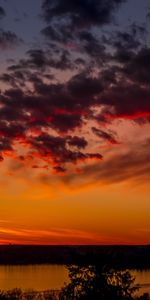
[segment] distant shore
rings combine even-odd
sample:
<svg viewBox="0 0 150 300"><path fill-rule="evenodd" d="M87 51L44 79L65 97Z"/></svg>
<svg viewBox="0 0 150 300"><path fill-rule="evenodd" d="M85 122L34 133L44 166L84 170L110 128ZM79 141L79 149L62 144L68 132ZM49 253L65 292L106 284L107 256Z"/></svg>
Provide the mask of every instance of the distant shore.
<svg viewBox="0 0 150 300"><path fill-rule="evenodd" d="M17 265L40 264L64 264L62 265L71 264L78 264L82 263L87 264L93 264L97 262L102 260L107 255L112 262L116 268L141 269L150 269L150 245L130 246L95 246L88 245L90 246L58 246L24 245L0 245L0 265Z"/></svg>

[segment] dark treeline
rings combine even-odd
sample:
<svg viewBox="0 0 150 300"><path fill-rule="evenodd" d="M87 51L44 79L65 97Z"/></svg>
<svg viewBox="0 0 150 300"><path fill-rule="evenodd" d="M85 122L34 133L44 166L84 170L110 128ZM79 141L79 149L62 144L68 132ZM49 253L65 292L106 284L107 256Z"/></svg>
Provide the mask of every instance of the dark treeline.
<svg viewBox="0 0 150 300"><path fill-rule="evenodd" d="M32 290L27 291L23 291L20 289L16 288L11 290L5 291L0 291L0 300L61 300L60 297L60 291L51 291L49 290L41 292Z"/></svg>
<svg viewBox="0 0 150 300"><path fill-rule="evenodd" d="M61 292L62 291L45 291L41 292L35 291L25 291L25 292L20 289L16 289L18 288L6 291L0 291L0 300L96 300L98 299L95 299L87 297L82 298L74 296L74 297L67 295L69 296L63 296ZM135 296L134 298L121 298L118 300L150 300L149 295L146 293L142 295L138 297L139 296ZM103 300L103 298L100 298L97 300ZM106 300L110 300L112 299L108 299Z"/></svg>
<svg viewBox="0 0 150 300"><path fill-rule="evenodd" d="M117 269L146 269L150 268L150 245L144 246L34 246L28 245L24 246L20 245L2 245L0 248L0 264L36 264L80 264L80 262L87 264L94 264L98 261L103 261L107 255L110 259L110 260Z"/></svg>

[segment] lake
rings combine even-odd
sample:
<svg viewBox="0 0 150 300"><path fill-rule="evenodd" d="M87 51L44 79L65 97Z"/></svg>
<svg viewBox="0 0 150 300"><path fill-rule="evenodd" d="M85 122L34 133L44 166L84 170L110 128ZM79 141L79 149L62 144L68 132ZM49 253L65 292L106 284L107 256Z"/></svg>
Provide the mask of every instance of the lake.
<svg viewBox="0 0 150 300"><path fill-rule="evenodd" d="M42 291L48 289L60 289L64 284L64 282L68 282L68 273L66 268L62 265L51 265L33 265L21 266L23 265L17 266L0 266L0 290L6 290L16 288L14 287L20 288L23 290L33 289L35 290ZM146 292L150 292L150 270L146 271L132 271L132 273L136 278L136 283L139 283L142 287L140 293Z"/></svg>
<svg viewBox="0 0 150 300"><path fill-rule="evenodd" d="M23 290L32 289L36 290L41 291L48 289L59 289L63 286L64 282L68 282L68 273L66 268L62 265L29 265L25 266L19 265L21 266L0 266L0 289L2 290L6 290L15 288L15 287L23 289Z"/></svg>

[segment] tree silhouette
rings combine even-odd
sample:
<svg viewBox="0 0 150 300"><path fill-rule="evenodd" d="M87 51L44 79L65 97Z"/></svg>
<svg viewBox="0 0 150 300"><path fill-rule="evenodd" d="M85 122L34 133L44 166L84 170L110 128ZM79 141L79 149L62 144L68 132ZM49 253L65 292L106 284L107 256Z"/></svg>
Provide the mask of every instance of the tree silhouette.
<svg viewBox="0 0 150 300"><path fill-rule="evenodd" d="M61 295L61 300L78 300L76 299L85 300L83 299L92 300L90 299L99 300L131 300L135 298L133 296L135 291L140 287L134 284L134 278L129 271L117 271L113 269L109 269L106 265L102 266L103 265L89 266L82 266L70 265L69 267L68 265L70 283L63 288Z"/></svg>

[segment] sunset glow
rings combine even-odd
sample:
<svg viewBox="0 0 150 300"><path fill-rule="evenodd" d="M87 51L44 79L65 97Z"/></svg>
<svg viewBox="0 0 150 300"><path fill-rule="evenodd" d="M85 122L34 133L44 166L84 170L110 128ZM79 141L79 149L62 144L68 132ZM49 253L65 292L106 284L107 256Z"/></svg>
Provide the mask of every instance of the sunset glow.
<svg viewBox="0 0 150 300"><path fill-rule="evenodd" d="M135 0L86 1L52 0L21 1L17 0L6 1L2 0L0 4L0 60L1 64L0 79L0 162L1 166L0 179L0 244L84 245L141 244L150 244L150 184L150 97L150 10L148 0L136 0L136 12L134 10Z"/></svg>

